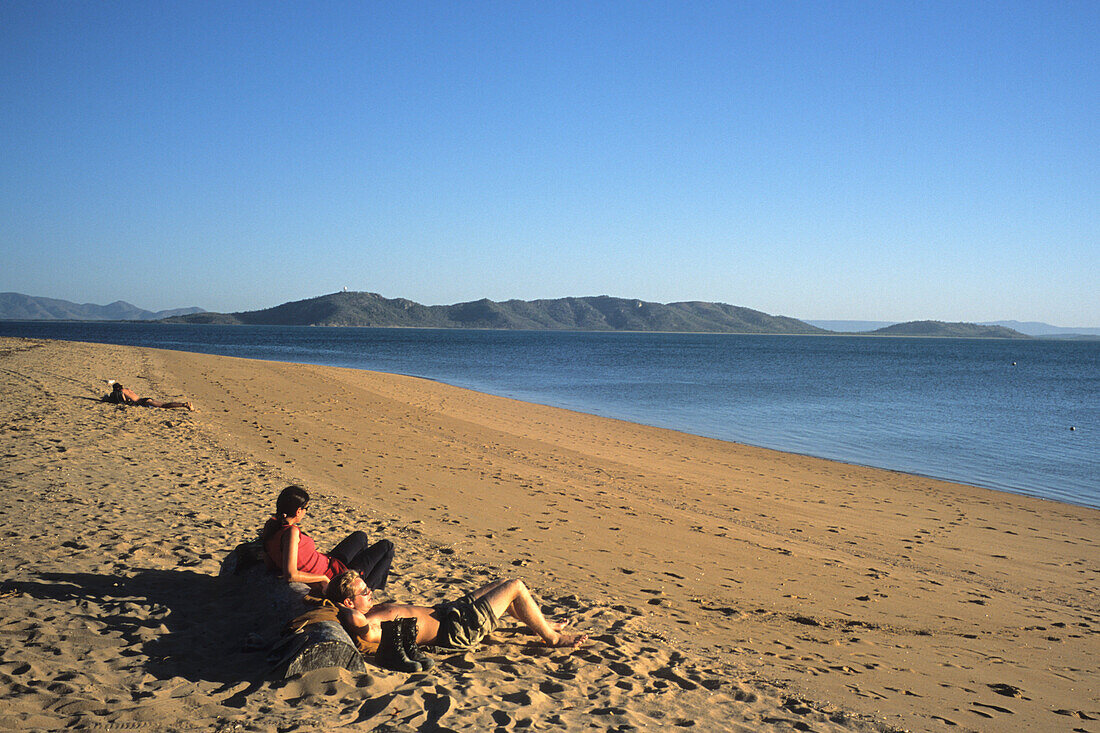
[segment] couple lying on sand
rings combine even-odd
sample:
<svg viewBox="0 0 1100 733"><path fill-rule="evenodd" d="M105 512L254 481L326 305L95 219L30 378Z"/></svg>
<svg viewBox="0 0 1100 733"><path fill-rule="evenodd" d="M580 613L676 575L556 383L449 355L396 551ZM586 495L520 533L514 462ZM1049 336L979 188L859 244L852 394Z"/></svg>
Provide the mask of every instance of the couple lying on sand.
<svg viewBox="0 0 1100 733"><path fill-rule="evenodd" d="M147 397L141 397L136 393L114 380L107 380L113 391L109 395L103 396L102 401L111 403L171 409L176 408L181 408L189 410L194 410L193 404L188 401L172 401L166 402Z"/></svg>
<svg viewBox="0 0 1100 733"><path fill-rule="evenodd" d="M288 486L278 497L275 515L267 521L261 535L266 565L290 581L306 583L321 591L337 606L341 622L361 650L376 648L382 636L381 623L401 618L415 618L417 622L416 644L454 649L470 649L493 630L505 612L519 620L551 647L577 647L588 637L564 632L567 624L548 622L523 581L508 579L498 580L458 599L431 607L392 603L374 604L373 591L384 588L393 558L393 543L383 539L367 547L367 535L360 531L352 533L327 555L317 551L313 540L298 527L310 498L300 486Z"/></svg>

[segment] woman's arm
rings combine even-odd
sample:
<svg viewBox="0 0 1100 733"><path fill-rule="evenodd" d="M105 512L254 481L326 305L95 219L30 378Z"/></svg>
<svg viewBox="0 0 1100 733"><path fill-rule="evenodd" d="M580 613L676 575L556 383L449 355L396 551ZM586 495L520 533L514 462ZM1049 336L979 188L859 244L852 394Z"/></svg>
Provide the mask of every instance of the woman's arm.
<svg viewBox="0 0 1100 733"><path fill-rule="evenodd" d="M312 584L320 584L322 592L327 588L328 579L325 575L306 573L298 570L298 553L300 538L300 529L292 524L282 537L283 553L283 574L288 581Z"/></svg>

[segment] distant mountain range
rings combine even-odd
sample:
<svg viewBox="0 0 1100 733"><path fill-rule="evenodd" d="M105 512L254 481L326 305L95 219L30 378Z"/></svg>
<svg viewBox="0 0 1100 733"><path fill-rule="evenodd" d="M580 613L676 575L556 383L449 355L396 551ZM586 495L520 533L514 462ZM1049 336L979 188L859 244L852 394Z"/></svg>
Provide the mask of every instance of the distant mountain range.
<svg viewBox="0 0 1100 733"><path fill-rule="evenodd" d="M1000 325L1032 336L1055 337L1077 337L1081 336L1094 337L1100 337L1100 328L1078 327L1061 327L1039 322L1023 322L1012 320L1004 321L988 322L980 325Z"/></svg>
<svg viewBox="0 0 1100 733"><path fill-rule="evenodd" d="M866 321L803 321L721 303L693 301L665 304L606 296L496 302L486 299L449 305L427 306L402 298L392 299L370 292L338 292L260 310L232 313L208 312L196 307L151 312L121 301L104 306L0 292L0 320L157 320L179 323L324 326L558 330L743 333L754 334L831 335L837 333L859 333L863 335L990 338L1026 338L1030 336L1005 325L1013 321L981 324L920 321L905 323ZM1100 329L1063 329L1045 324L1025 323L1021 327L1049 329L1035 335L1087 334Z"/></svg>
<svg viewBox="0 0 1100 733"><path fill-rule="evenodd" d="M30 296L12 292L0 293L0 320L67 320L90 321L117 320L159 320L164 318L201 312L201 308L194 307L173 309L154 312L142 309L123 301L117 301L107 305L79 304L68 301L41 297Z"/></svg>
<svg viewBox="0 0 1100 733"><path fill-rule="evenodd" d="M788 317L770 315L750 309L726 304L694 301L665 304L604 296L525 301L513 300L498 302L485 299L451 305L427 306L405 299L389 299L375 293L357 292L339 292L262 310L227 314L207 312L167 319L172 322L266 325L352 326L561 330L696 332L768 334L831 334L828 330ZM967 324L925 321L909 324L894 324L867 335L945 336L1002 338L1028 338L1010 329Z"/></svg>
<svg viewBox="0 0 1100 733"><path fill-rule="evenodd" d="M850 333L863 333L873 331L880 328L896 325L899 322L893 321L872 321L850 320L816 320L804 319L804 322L830 331Z"/></svg>

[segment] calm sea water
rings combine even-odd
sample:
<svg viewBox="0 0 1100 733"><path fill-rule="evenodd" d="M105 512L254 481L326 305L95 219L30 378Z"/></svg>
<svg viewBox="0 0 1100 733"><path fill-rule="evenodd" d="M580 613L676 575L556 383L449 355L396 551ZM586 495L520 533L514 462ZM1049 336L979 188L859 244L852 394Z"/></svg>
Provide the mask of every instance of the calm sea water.
<svg viewBox="0 0 1100 733"><path fill-rule="evenodd" d="M0 334L138 345L264 359L360 368L420 376L495 394L719 438L1096 507L1100 507L1100 342L727 335L164 325L130 323L0 322Z"/></svg>

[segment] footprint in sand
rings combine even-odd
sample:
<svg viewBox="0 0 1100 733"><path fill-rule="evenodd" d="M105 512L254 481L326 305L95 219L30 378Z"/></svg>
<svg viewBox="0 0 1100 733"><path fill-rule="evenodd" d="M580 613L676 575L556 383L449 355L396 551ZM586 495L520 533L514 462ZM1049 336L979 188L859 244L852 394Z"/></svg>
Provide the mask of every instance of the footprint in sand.
<svg viewBox="0 0 1100 733"><path fill-rule="evenodd" d="M971 702L971 705L976 708L981 708L985 710L991 710L999 713L1013 715L1014 711L1003 707L976 702ZM983 717L992 718L993 716L986 713L981 710L973 710L971 711Z"/></svg>

